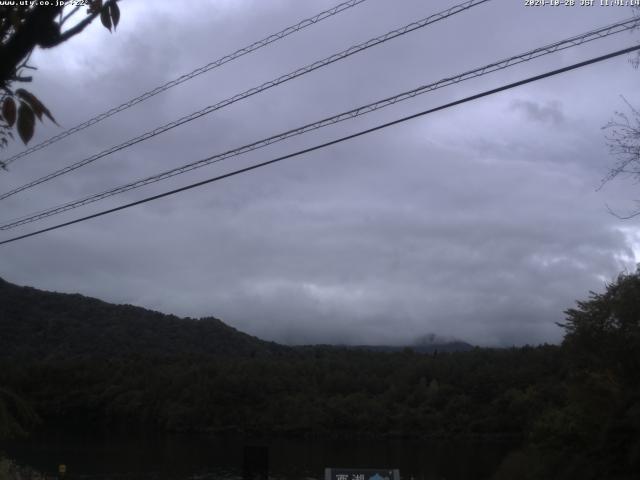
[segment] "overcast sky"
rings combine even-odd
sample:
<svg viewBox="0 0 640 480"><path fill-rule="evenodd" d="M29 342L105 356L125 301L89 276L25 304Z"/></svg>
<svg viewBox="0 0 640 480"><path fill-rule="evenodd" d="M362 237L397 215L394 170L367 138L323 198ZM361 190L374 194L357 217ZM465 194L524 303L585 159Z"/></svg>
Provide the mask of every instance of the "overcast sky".
<svg viewBox="0 0 640 480"><path fill-rule="evenodd" d="M639 74L627 57L619 58L443 111L332 147L132 209L0 247L0 276L11 282L59 292L80 293L116 303L128 303L183 316L215 316L241 330L267 339L291 343L409 343L429 333L483 345L515 345L561 341L563 311L640 261L640 220L621 221L607 213L606 204L623 213L634 207L640 187L625 179L595 190L615 160L608 153L602 127L624 103L620 95L640 106ZM367 103L631 16L629 7L525 7L523 0L495 0L282 85L101 160L92 165L1 202L0 215L3 221L80 197L213 154ZM62 46L34 53L35 79L30 88L51 110L62 127L38 124L34 144L139 94L338 3L334 0L190 0L186 2L122 0L119 30L112 35L98 23ZM157 96L110 119L18 161L0 175L0 188L3 192L170 121L358 43L451 6L456 0L368 0L363 4ZM1 234L4 239L229 171L542 72L634 44L640 37L639 32L618 35L422 96L387 109L80 209ZM22 151L16 144L2 154Z"/></svg>

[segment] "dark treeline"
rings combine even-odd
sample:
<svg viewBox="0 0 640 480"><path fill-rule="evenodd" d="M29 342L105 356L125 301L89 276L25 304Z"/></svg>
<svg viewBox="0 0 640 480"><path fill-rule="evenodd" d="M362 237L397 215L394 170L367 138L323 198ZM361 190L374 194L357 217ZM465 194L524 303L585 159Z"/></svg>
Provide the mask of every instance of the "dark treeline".
<svg viewBox="0 0 640 480"><path fill-rule="evenodd" d="M39 321L49 338L56 338L57 323L65 324L67 339L49 350L41 339L21 341L29 346L26 351L13 344L14 357L3 355L0 364L0 435L17 435L32 428L65 425L69 428L117 428L150 430L305 435L501 436L510 439L520 450L506 460L496 478L630 478L640 467L640 274L622 276L602 294L596 294L567 312L563 345L500 349L474 349L467 352L422 354L409 350L388 353L328 347L284 348L244 335L216 321L199 335L182 332L173 336L184 343L171 354L158 355L155 343L164 337L143 331L152 325L138 319L138 327L118 326L109 307L132 313L135 307L118 307L98 302L100 314L85 305L96 301L79 296L59 296L4 284L4 290L16 296L28 293L30 302L20 307L22 329L35 336L39 330L30 324ZM132 334L124 354L106 355L100 336L117 347L118 330ZM7 302L1 309L0 333L14 332L15 317ZM224 336L224 356L207 347L207 335L214 337L217 330ZM80 313L63 314L76 300L87 307ZM198 329L197 323L158 326L165 333L181 326ZM94 329L68 328L65 318L71 323L91 322ZM81 337L96 344L80 346L68 339ZM107 333L94 326L101 323L114 326ZM193 341L202 346L191 353L186 349ZM33 322L27 317L36 310L41 312ZM41 345L34 355L33 345ZM234 351L235 340L241 348Z"/></svg>
<svg viewBox="0 0 640 480"><path fill-rule="evenodd" d="M175 431L238 431L251 433L444 435L459 434L497 434L522 435L537 410L559 401L563 395L558 382L562 368L561 353L557 347L540 347L535 349L487 350L433 356L408 353L385 354L326 348L313 348L279 358L214 359L194 358L133 358L113 360L64 361L2 365L2 382L30 400L41 417L78 425L111 426L121 424Z"/></svg>
<svg viewBox="0 0 640 480"><path fill-rule="evenodd" d="M15 360L30 360L37 359L50 361L75 359L127 357L133 355L152 357L188 354L208 356L235 356L268 355L286 352L288 348L271 342L267 342L238 331L215 318L185 319L129 305L116 305L77 294L65 294L42 291L29 287L20 287L0 279L0 358Z"/></svg>

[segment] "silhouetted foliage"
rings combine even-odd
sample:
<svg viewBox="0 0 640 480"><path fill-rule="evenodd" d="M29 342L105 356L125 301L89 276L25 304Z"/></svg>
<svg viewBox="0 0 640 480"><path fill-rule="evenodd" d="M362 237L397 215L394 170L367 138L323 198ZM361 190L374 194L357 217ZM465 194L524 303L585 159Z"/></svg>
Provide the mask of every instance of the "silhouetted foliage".
<svg viewBox="0 0 640 480"><path fill-rule="evenodd" d="M10 390L0 387L0 440L9 439L26 435L30 429L34 427L38 422L38 418L32 407L22 398Z"/></svg>
<svg viewBox="0 0 640 480"><path fill-rule="evenodd" d="M287 348L270 342L266 342L237 331L215 318L184 319L128 305L115 305L79 295L71 295L40 291L32 288L13 285L0 279L0 358L38 360L81 359L90 357L109 358L131 356L219 355L267 355L282 352Z"/></svg>
<svg viewBox="0 0 640 480"><path fill-rule="evenodd" d="M567 353L569 372L565 387L567 391L565 403L562 407L542 414L537 426L537 442L543 446L550 446L565 453L562 460L563 464L573 466L583 478L625 478L632 471L640 471L640 385L639 379L640 357L640 272L619 276L616 281L608 285L604 293L591 293L589 300L577 302L577 307L566 312L567 320L564 326L566 334L562 347Z"/></svg>
<svg viewBox="0 0 640 480"><path fill-rule="evenodd" d="M36 119L41 120L43 115L55 122L52 114L34 94L22 88L13 89L15 83L32 82L32 77L24 74L25 70L35 70L28 63L31 54L36 47L49 48L57 46L82 32L93 20L99 16L104 27L110 30L116 27L120 18L120 10L115 0L90 0L84 16L81 6L75 6L68 2L44 2L18 1L0 5L0 91L0 148L5 147L13 136L12 129L16 129L22 141L27 144L34 134ZM65 24L71 19L77 19L81 17L73 26L67 28Z"/></svg>
<svg viewBox="0 0 640 480"><path fill-rule="evenodd" d="M635 274L622 276L603 292L567 311L566 336L562 345L498 349L477 348L456 353L419 353L410 349L383 351L325 346L283 347L235 331L218 320L182 319L130 306L116 306L81 296L50 293L0 282L0 352L0 385L32 403L45 425L88 428L136 428L165 431L340 436L382 435L447 437L456 436L499 436L522 448L507 458L495 478L617 479L630 478L640 458L640 394L637 378L639 344L640 278Z"/></svg>
<svg viewBox="0 0 640 480"><path fill-rule="evenodd" d="M610 153L617 159L616 163L611 169L603 181L603 185L617 177L626 176L636 179L640 179L640 111L625 100L629 112L617 111L614 114L614 118L609 121L603 128L607 131L606 138ZM623 219L628 219L640 215L640 209L636 208L627 214L620 214L609 210L617 217Z"/></svg>

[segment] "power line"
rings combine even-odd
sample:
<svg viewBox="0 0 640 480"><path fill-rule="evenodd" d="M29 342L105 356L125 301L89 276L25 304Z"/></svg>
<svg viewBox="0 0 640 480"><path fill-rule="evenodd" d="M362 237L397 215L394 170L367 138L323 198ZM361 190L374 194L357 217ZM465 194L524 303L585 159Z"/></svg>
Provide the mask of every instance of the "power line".
<svg viewBox="0 0 640 480"><path fill-rule="evenodd" d="M156 195L110 209L23 235L0 241L0 245L6 244L58 229L149 202L208 184L243 173L311 152L352 139L398 124L442 110L475 100L510 89L573 70L635 51L640 50L640 45L617 51L568 66L515 82L433 108L389 122L349 135L270 160L224 174Z"/></svg>
<svg viewBox="0 0 640 480"><path fill-rule="evenodd" d="M94 162L99 159L144 141L177 127L230 105L234 103L326 66L383 43L434 23L492 0L469 0L448 9L366 41L301 68L238 94L173 121L125 142L79 161L0 195L1 200L70 172Z"/></svg>
<svg viewBox="0 0 640 480"><path fill-rule="evenodd" d="M118 106L104 112L21 152L5 160L0 162L6 166L20 158L42 149L65 138L100 122L116 114L180 84L248 54L315 24L362 3L368 0L349 0L297 23L252 44L216 60L144 93Z"/></svg>
<svg viewBox="0 0 640 480"><path fill-rule="evenodd" d="M122 193L209 165L259 149L286 139L366 114L431 91L507 68L543 56L637 27L640 23L640 19L633 18L541 47L453 76L353 109L258 141L175 168L77 200L33 213L11 220L0 226L0 230L7 230L30 223Z"/></svg>

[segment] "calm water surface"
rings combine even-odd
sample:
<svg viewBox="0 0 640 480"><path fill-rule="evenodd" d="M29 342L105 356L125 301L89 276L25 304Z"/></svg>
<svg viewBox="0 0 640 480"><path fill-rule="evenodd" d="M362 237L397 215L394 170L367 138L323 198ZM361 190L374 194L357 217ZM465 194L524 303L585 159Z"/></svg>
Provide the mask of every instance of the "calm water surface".
<svg viewBox="0 0 640 480"><path fill-rule="evenodd" d="M476 480L489 479L512 448L508 442L472 440L462 441L353 439L347 440L297 440L277 438L267 439L252 439L233 437L222 438L199 435L100 435L50 433L37 435L28 440L1 445L0 450L21 465L27 465L43 472L53 474L59 464L67 464L68 480L142 479L146 480L193 479L210 479L233 480L241 478L244 446L249 445L263 445L269 447L270 477L274 479L322 479L325 467L399 468L403 479L428 480Z"/></svg>

